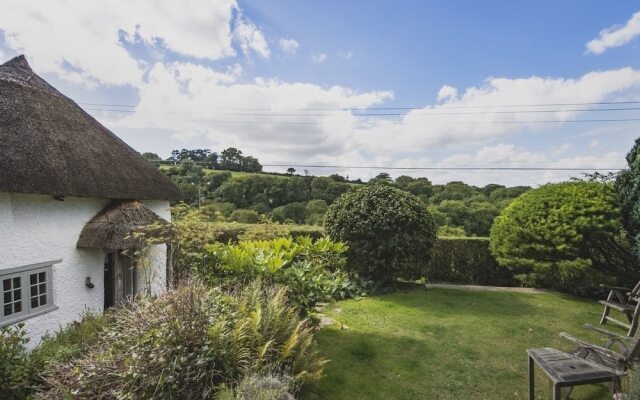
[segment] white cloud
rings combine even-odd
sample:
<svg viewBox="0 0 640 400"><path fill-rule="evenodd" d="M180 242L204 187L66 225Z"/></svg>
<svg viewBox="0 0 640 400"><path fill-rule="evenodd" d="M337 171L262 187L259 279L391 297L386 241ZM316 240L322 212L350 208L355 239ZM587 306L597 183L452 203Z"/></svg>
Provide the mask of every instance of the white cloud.
<svg viewBox="0 0 640 400"><path fill-rule="evenodd" d="M600 144L599 140L592 140L589 144L589 148L593 149L598 147Z"/></svg>
<svg viewBox="0 0 640 400"><path fill-rule="evenodd" d="M312 54L310 58L311 58L311 61L318 64L323 63L326 61L327 57L327 55L323 53L319 53L317 54Z"/></svg>
<svg viewBox="0 0 640 400"><path fill-rule="evenodd" d="M299 43L294 39L289 39L281 38L278 43L280 47L284 52L292 54L295 54L299 47Z"/></svg>
<svg viewBox="0 0 640 400"><path fill-rule="evenodd" d="M624 26L613 26L605 29L600 32L599 37L588 42L586 46L588 52L595 54L600 54L607 50L607 49L621 46L629 42L640 35L640 11L632 15L631 17Z"/></svg>
<svg viewBox="0 0 640 400"><path fill-rule="evenodd" d="M270 48L261 30L253 23L247 19L241 16L239 16L236 22L236 26L234 32L234 36L240 47L245 55L249 55L250 51L253 51L265 58L270 57Z"/></svg>
<svg viewBox="0 0 640 400"><path fill-rule="evenodd" d="M548 155L552 151L535 152L517 147L511 144L500 143L492 146L484 146L474 153L462 153L450 156L434 164L441 167L454 167L459 166L468 167L533 168L563 168L580 169L584 168L586 173L591 168L610 168L614 169L621 166L624 162L624 155L620 152L610 152L599 154L591 154L572 157L552 158ZM566 180L572 177L581 177L581 171L543 170L486 170L479 169L466 171L462 170L446 171L436 173L426 172L433 175L433 181L437 183L443 183L454 180L461 180L468 184L483 185L490 183L497 183L510 186L521 185L538 185L550 182L557 182Z"/></svg>
<svg viewBox="0 0 640 400"><path fill-rule="evenodd" d="M215 60L236 55L233 47L232 16L238 8L235 0L196 0L183 3L170 0L142 1L115 0L107 2L79 2L71 0L54 0L43 2L32 0L6 0L0 15L0 29L4 32L6 44L15 51L25 53L33 67L40 73L54 73L67 80L88 85L140 85L147 65L132 56L125 47L141 43L149 47L163 47L182 55L204 59ZM237 21L235 36L241 41L240 45L243 50L251 49L264 56L268 54L268 47L262 35L248 20Z"/></svg>
<svg viewBox="0 0 640 400"><path fill-rule="evenodd" d="M439 102L447 100L454 100L457 98L458 94L458 90L455 88L451 86L447 85L443 85L439 91L437 95L437 101Z"/></svg>

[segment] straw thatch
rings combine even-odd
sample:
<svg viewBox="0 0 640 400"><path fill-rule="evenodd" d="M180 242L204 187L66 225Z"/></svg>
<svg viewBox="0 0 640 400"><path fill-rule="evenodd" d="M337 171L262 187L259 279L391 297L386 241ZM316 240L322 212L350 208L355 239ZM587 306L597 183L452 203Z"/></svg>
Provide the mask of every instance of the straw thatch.
<svg viewBox="0 0 640 400"><path fill-rule="evenodd" d="M140 238L134 238L131 234L143 227L156 222L165 223L167 222L161 218L138 201L122 200L124 201L113 201L86 224L81 233L77 243L77 247L82 248L97 248L110 250L127 249L140 247L142 243Z"/></svg>
<svg viewBox="0 0 640 400"><path fill-rule="evenodd" d="M177 187L156 168L139 154L79 107L76 103L62 94L33 72L23 56L19 56L0 66L0 192L14 192L47 194L55 196L74 196L119 199L140 199L177 200L181 196Z"/></svg>

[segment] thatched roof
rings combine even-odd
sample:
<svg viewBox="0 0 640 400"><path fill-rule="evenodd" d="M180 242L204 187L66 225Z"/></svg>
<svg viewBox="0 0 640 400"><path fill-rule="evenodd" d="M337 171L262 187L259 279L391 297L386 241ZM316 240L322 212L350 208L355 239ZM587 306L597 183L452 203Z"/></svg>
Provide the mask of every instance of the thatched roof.
<svg viewBox="0 0 640 400"><path fill-rule="evenodd" d="M77 247L82 248L96 248L112 250L140 247L141 243L141 239L132 237L131 234L143 227L156 222L165 223L167 222L161 218L138 201L125 201L113 201L86 224L81 233L77 243Z"/></svg>
<svg viewBox="0 0 640 400"><path fill-rule="evenodd" d="M154 166L83 110L73 101L62 94L33 72L23 56L19 56L0 66L0 192L14 192L47 194L57 196L73 196L118 199L140 199L177 200L181 196L177 187Z"/></svg>

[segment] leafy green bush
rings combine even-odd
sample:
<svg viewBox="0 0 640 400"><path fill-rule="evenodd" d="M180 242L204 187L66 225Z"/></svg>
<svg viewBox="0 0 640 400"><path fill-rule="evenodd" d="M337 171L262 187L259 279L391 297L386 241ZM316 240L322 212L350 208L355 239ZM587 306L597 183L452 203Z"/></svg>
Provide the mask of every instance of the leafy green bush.
<svg viewBox="0 0 640 400"><path fill-rule="evenodd" d="M517 282L510 270L499 265L489 250L489 239L477 237L440 237L436 240L432 258L426 268L426 276L430 282L440 282L464 284L507 286L514 286Z"/></svg>
<svg viewBox="0 0 640 400"><path fill-rule="evenodd" d="M270 372L280 374L289 373L297 384L318 379L326 361L319 357L313 340L312 329L308 322L299 318L295 309L288 305L286 289L282 287L264 288L260 282L254 282L245 287L237 287L230 292L208 287L196 280L190 280L167 294L156 299L142 298L115 311L98 344L84 355L69 362L52 364L43 374L49 388L37 396L43 399L85 398L118 399L134 399L143 398L166 399L214 398L221 385L232 385L245 376L255 373Z"/></svg>
<svg viewBox="0 0 640 400"><path fill-rule="evenodd" d="M464 228L460 226L440 225L437 229L437 237L466 237L467 235Z"/></svg>
<svg viewBox="0 0 640 400"><path fill-rule="evenodd" d="M220 391L218 395L218 400L295 400L293 395L294 389L293 379L287 375L266 374L253 374L243 378L235 388L226 388Z"/></svg>
<svg viewBox="0 0 640 400"><path fill-rule="evenodd" d="M382 284L389 284L394 282L396 278L419 278L424 271L424 267L429 260L436 236L434 220L425 206L416 196L384 184L373 184L356 191L350 192L341 197L330 207L325 220L327 234L334 240L343 241L349 246L347 268L362 276Z"/></svg>
<svg viewBox="0 0 640 400"><path fill-rule="evenodd" d="M629 168L619 173L615 182L615 187L621 207L622 222L626 231L636 259L640 259L640 156L640 138L638 138L626 157Z"/></svg>
<svg viewBox="0 0 640 400"><path fill-rule="evenodd" d="M260 222L260 216L257 212L253 210L241 209L236 209L230 214L229 219L232 221L243 223L250 223L254 224Z"/></svg>
<svg viewBox="0 0 640 400"><path fill-rule="evenodd" d="M299 237L295 239L289 238L281 238L268 241L243 241L235 245L217 243L207 246L207 256L212 262L207 269L198 271L198 275L211 284L224 283L231 286L243 281L259 278L266 282L287 285L291 303L304 313L311 311L316 303L356 296L361 294L359 288L343 269L346 261L344 257L347 247L341 243L334 243L326 237L315 241L308 237Z"/></svg>
<svg viewBox="0 0 640 400"><path fill-rule="evenodd" d="M40 376L41 372L53 363L66 362L81 355L98 341L100 333L106 324L108 317L87 312L83 316L81 321L72 323L54 334L43 337L39 345L28 353L26 346L29 341L24 332L24 324L20 323L16 325L0 328L0 399L25 399L35 390L42 387L44 383Z"/></svg>
<svg viewBox="0 0 640 400"><path fill-rule="evenodd" d="M10 400L25 399L29 393L31 385L31 372L28 366L27 350L26 346L29 340L26 336L24 329L24 324L21 323L15 326L0 327L0 398Z"/></svg>
<svg viewBox="0 0 640 400"><path fill-rule="evenodd" d="M637 278L637 272L633 272L626 244L621 234L620 217L615 194L610 185L596 182L568 182L556 184L549 184L525 193L507 206L496 220L491 230L491 250L500 264L515 271L519 280L527 285L561 289L584 294L590 293L599 283L614 283L615 277Z"/></svg>
<svg viewBox="0 0 640 400"><path fill-rule="evenodd" d="M632 368L629 370L627 382L628 382L628 390L626 394L627 395L626 400L640 400L640 367L638 364L634 364Z"/></svg>

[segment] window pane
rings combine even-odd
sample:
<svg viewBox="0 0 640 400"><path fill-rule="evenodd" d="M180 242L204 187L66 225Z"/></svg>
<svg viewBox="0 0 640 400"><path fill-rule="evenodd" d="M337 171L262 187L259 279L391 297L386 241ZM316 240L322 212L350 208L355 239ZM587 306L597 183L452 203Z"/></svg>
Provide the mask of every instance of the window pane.
<svg viewBox="0 0 640 400"><path fill-rule="evenodd" d="M39 286L39 294L42 294L46 293L46 283L41 283Z"/></svg>
<svg viewBox="0 0 640 400"><path fill-rule="evenodd" d="M31 299L31 308L36 308L40 305L38 305L38 301L37 297L35 297Z"/></svg>
<svg viewBox="0 0 640 400"><path fill-rule="evenodd" d="M33 285L37 283L37 275L35 274L31 274L30 277L30 284Z"/></svg>
<svg viewBox="0 0 640 400"><path fill-rule="evenodd" d="M42 305L46 305L47 304L47 300L46 295L41 295L40 298L40 303L41 307Z"/></svg>
<svg viewBox="0 0 640 400"><path fill-rule="evenodd" d="M12 304L7 304L3 306L4 310L4 316L7 316L12 314Z"/></svg>
<svg viewBox="0 0 640 400"><path fill-rule="evenodd" d="M39 275L39 282L45 282L46 280L46 273L44 272L40 272Z"/></svg>
<svg viewBox="0 0 640 400"><path fill-rule="evenodd" d="M7 280L3 280L3 290L5 291L9 291L11 288L11 279L5 279Z"/></svg>
<svg viewBox="0 0 640 400"><path fill-rule="evenodd" d="M17 277L13 278L13 286L14 290L16 288L22 287L21 286L20 280L21 281L20 277Z"/></svg>
<svg viewBox="0 0 640 400"><path fill-rule="evenodd" d="M34 285L30 287L30 295L31 297L36 296L39 294L38 291L38 286L36 285Z"/></svg>
<svg viewBox="0 0 640 400"><path fill-rule="evenodd" d="M12 300L11 292L9 291L5 292L4 293L4 300L3 304L9 303L13 301Z"/></svg>
<svg viewBox="0 0 640 400"><path fill-rule="evenodd" d="M14 312L17 313L21 312L22 310L22 302L17 302L15 303L14 304Z"/></svg>
<svg viewBox="0 0 640 400"><path fill-rule="evenodd" d="M13 291L13 295L14 301L19 300L21 300L21 290L19 289L17 289Z"/></svg>

